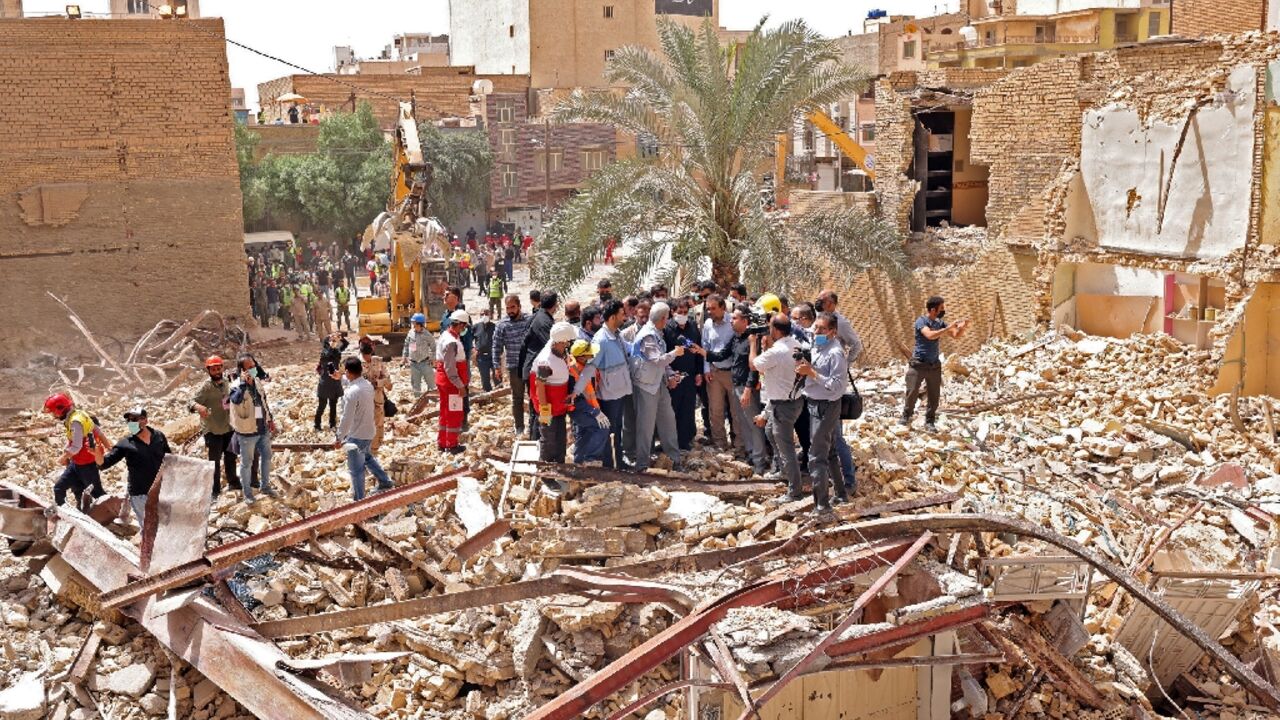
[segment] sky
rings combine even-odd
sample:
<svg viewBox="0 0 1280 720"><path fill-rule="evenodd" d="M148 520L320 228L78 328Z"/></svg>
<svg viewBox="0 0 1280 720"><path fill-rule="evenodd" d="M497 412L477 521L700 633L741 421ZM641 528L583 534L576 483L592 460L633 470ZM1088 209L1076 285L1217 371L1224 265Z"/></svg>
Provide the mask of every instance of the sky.
<svg viewBox="0 0 1280 720"><path fill-rule="evenodd" d="M200 0L201 16L224 18L227 38L316 72L327 72L333 69L333 46L351 45L359 57L376 57L394 34L406 32L448 33L448 0L224 0ZM774 0L720 0L721 25L730 29L749 29L767 14L771 25L799 17L828 36L861 32L863 18L869 9L884 9L896 14L927 16L953 10L957 0L789 0L783 4ZM232 87L245 87L249 107L257 109L256 84L299 71L231 44L227 46ZM23 0L27 15L64 12L66 0ZM109 12L109 0L80 0L82 11L86 16Z"/></svg>

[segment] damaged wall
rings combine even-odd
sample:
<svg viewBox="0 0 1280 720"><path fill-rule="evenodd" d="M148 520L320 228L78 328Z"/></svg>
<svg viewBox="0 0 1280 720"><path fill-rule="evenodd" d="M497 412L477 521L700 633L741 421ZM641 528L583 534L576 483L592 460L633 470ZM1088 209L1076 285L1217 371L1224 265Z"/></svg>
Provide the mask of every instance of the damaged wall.
<svg viewBox="0 0 1280 720"><path fill-rule="evenodd" d="M1220 258L1243 246L1248 235L1253 173L1240 171L1253 165L1257 75L1254 66L1245 65L1232 69L1224 91L1188 110L1182 119L1142 118L1138 108L1118 103L1084 112L1081 166L1084 193L1070 195L1068 206L1078 201L1091 207L1100 246L1155 255L1189 256L1204 259Z"/></svg>
<svg viewBox="0 0 1280 720"><path fill-rule="evenodd" d="M234 150L228 72L221 19L187 21L16 19L0 21L0 96L10 99L0 109L0 305L30 325L0 348L0 361L16 359L34 349L85 352L78 334L45 290L64 296L92 328L111 328L105 335L127 340L153 327L159 318L187 318L208 307L229 316L248 316L247 274L244 263L240 189ZM174 47L182 47L181 72L174 72Z"/></svg>
<svg viewBox="0 0 1280 720"><path fill-rule="evenodd" d="M1241 33L1263 29L1267 0L1173 0L1171 9L1172 33L1186 37L1195 37L1225 33Z"/></svg>

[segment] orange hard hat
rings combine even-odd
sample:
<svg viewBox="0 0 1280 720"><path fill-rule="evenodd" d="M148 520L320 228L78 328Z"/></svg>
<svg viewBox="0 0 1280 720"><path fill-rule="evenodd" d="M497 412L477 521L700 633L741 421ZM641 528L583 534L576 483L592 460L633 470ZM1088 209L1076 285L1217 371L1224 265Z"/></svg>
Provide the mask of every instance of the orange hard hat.
<svg viewBox="0 0 1280 720"><path fill-rule="evenodd" d="M222 367L224 363L223 359L217 355L211 355L206 359L204 364L206 368L213 367Z"/></svg>

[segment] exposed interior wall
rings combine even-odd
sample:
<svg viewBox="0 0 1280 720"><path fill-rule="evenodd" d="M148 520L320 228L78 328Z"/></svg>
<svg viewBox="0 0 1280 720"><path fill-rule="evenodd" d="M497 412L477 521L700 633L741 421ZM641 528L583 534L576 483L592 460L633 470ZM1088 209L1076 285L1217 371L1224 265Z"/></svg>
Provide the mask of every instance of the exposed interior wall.
<svg viewBox="0 0 1280 720"><path fill-rule="evenodd" d="M1189 111L1179 120L1143 117L1136 106L1113 104L1084 112L1081 171L1098 233L1098 242L1105 248L1159 255L1218 258L1242 247L1248 235L1253 175L1240 170L1253 165L1257 75L1252 64L1232 69L1225 92L1217 95L1213 103Z"/></svg>
<svg viewBox="0 0 1280 720"><path fill-rule="evenodd" d="M1265 84L1265 114L1261 218L1260 239L1263 244L1280 244L1280 61L1273 61L1267 65Z"/></svg>
<svg viewBox="0 0 1280 720"><path fill-rule="evenodd" d="M1240 383L1242 366L1244 375L1241 391L1245 396L1264 395L1280 398L1280 283L1261 283L1255 289L1244 310L1244 318L1228 341L1213 394L1230 393Z"/></svg>
<svg viewBox="0 0 1280 720"><path fill-rule="evenodd" d="M63 310L45 294L46 289L65 297L103 342L132 340L163 318L185 319L208 307L236 318L248 317L248 279L243 253L243 230L223 23L219 18L182 21L14 19L0 21L0 69L0 156L0 306L25 327L0 346L0 361L22 357L33 349L82 353L87 349ZM173 72L174 48L182 48L182 72Z"/></svg>
<svg viewBox="0 0 1280 720"><path fill-rule="evenodd" d="M954 164L952 180L952 224L985 226L988 195L989 169L986 165L974 163L971 156L971 140L972 108L960 107L955 109L955 133Z"/></svg>

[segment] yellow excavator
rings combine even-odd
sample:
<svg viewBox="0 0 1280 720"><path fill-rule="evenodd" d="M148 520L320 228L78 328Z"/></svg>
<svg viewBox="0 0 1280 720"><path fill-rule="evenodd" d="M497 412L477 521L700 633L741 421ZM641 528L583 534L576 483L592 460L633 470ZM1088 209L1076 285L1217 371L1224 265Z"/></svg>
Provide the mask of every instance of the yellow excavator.
<svg viewBox="0 0 1280 720"><path fill-rule="evenodd" d="M390 290L389 297L366 297L358 300L359 326L362 333L382 336L390 344L392 353L398 353L415 313L426 315L428 329L437 332L445 310L444 295L448 285L448 259L451 249L445 230L439 221L426 215L428 209L427 190L431 181L431 165L424 159L413 103L400 103L399 115L395 131L392 187L385 212L381 213L366 230L363 237L364 248L387 252L389 257L388 283Z"/></svg>
<svg viewBox="0 0 1280 720"><path fill-rule="evenodd" d="M865 148L854 140L830 117L822 111L812 111L808 117L809 122L813 124L816 130L831 139L845 156L851 159L858 168L863 170L873 182L875 178L875 166L874 159ZM775 192L778 202L782 201L783 178L785 177L786 162L789 152L790 137L787 133L778 134L775 174Z"/></svg>

